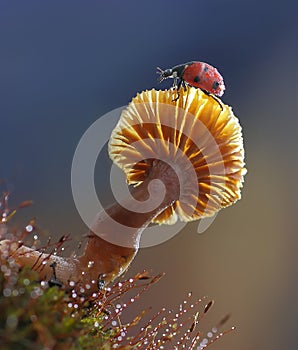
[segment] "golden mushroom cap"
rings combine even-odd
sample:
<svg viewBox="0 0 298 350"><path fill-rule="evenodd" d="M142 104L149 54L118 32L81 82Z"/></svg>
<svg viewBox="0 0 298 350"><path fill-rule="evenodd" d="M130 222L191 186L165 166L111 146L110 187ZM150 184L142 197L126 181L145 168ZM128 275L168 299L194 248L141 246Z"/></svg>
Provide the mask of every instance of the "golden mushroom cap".
<svg viewBox="0 0 298 350"><path fill-rule="evenodd" d="M149 90L137 94L122 113L119 121L112 133L109 143L109 153L111 158L126 174L128 184L138 185L148 176L154 163L152 159L158 159L168 163L175 171L179 179L180 195L174 203L155 218L153 222L171 224L176 222L177 218L183 221L190 221L214 215L221 208L231 205L241 197L241 189L245 173L243 140L239 121L233 113L231 108L213 97L207 95L199 89L187 87L186 91L180 88L178 101L173 101L176 93L171 90Z"/></svg>

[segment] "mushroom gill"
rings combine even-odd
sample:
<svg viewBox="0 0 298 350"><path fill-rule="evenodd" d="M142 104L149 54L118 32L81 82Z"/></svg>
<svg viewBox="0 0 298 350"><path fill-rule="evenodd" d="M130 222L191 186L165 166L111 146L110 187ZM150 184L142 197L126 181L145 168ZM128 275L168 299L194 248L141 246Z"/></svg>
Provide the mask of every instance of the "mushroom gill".
<svg viewBox="0 0 298 350"><path fill-rule="evenodd" d="M179 180L180 194L173 204L163 210L153 221L157 223L174 224L178 218L183 221L190 221L214 215L221 208L231 205L240 198L244 175L247 171L244 167L244 151L241 127L231 108L200 90L188 86L186 91L180 89L180 97L177 101L173 101L173 94L171 90L161 91L152 90L142 92L136 96L122 113L121 117L111 136L109 144L109 151L111 159L126 173L128 183L138 187L149 175L158 160L169 164L174 170Z"/></svg>

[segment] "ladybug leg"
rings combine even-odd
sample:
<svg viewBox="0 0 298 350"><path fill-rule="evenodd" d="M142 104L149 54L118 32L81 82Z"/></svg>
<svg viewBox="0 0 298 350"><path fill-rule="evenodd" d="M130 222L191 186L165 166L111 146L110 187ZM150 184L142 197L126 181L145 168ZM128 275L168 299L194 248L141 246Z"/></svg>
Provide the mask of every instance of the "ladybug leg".
<svg viewBox="0 0 298 350"><path fill-rule="evenodd" d="M184 80L180 79L178 84L177 85L177 90L180 90L181 86L185 86Z"/></svg>
<svg viewBox="0 0 298 350"><path fill-rule="evenodd" d="M175 102L179 99L180 95L180 94L177 90L177 96L171 100L173 101L171 102Z"/></svg>
<svg viewBox="0 0 298 350"><path fill-rule="evenodd" d="M173 82L173 89L177 89L179 84L178 82L178 78L176 77L174 77Z"/></svg>
<svg viewBox="0 0 298 350"><path fill-rule="evenodd" d="M184 80L182 79L179 80L178 85L177 83L177 79L176 77L176 82L174 86L175 88L176 90L177 88L177 97L176 97L171 101L175 102L179 99L180 95L179 89L180 91L181 86L183 86L185 92L186 90L186 85Z"/></svg>
<svg viewBox="0 0 298 350"><path fill-rule="evenodd" d="M175 102L179 99L180 95L180 94L178 90L180 89L181 84L181 80L177 83L178 78L176 76L174 79L173 85L173 89L176 90L177 90L177 96L171 100L174 102Z"/></svg>
<svg viewBox="0 0 298 350"><path fill-rule="evenodd" d="M213 98L220 106L222 111L223 111L223 107L221 102L220 99L213 94L208 91L204 89L201 89L205 94Z"/></svg>

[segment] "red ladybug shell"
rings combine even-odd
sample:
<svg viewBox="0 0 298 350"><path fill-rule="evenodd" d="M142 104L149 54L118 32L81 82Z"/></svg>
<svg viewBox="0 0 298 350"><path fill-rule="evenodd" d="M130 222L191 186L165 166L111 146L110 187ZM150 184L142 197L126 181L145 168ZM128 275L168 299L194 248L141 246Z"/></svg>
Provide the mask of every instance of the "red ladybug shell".
<svg viewBox="0 0 298 350"><path fill-rule="evenodd" d="M187 65L182 74L182 78L185 82L194 87L199 88L220 97L223 95L225 88L223 78L215 67L203 62L194 62Z"/></svg>

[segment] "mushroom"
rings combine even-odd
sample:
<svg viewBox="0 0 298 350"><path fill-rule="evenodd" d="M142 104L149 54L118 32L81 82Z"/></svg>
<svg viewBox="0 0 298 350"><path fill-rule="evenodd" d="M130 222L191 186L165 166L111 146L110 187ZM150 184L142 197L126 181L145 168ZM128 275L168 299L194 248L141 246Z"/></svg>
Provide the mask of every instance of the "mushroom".
<svg viewBox="0 0 298 350"><path fill-rule="evenodd" d="M89 292L96 290L100 283L112 281L126 270L137 253L142 232L150 223L163 224L173 224L179 219L186 222L214 215L217 211L234 203L240 198L245 171L243 141L239 121L234 115L230 107L217 101L200 90L192 87L180 90L180 98L174 102L172 90L160 91L152 90L139 93L122 113L119 121L112 133L109 143L109 154L114 163L125 172L130 189L131 196L120 203L115 203L98 214L91 226L82 256L66 258L42 253L21 244L5 241L1 242L1 250L9 253L20 266L28 265L37 271L42 280L53 275L52 267L56 265L55 272L58 280L65 285L71 280L87 287Z"/></svg>

